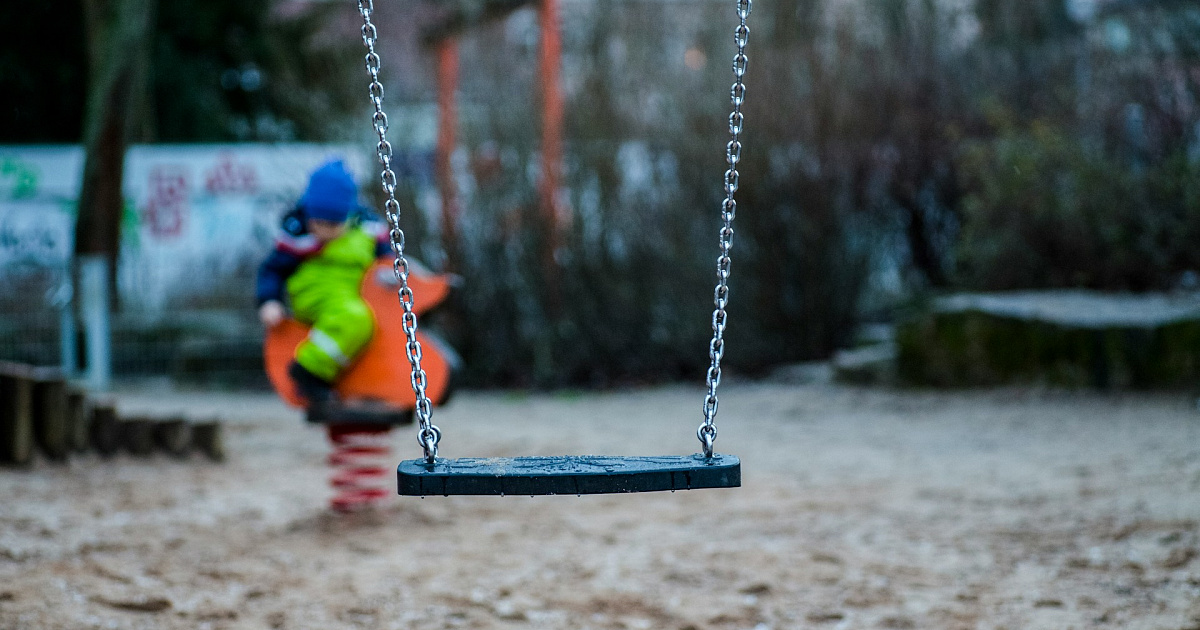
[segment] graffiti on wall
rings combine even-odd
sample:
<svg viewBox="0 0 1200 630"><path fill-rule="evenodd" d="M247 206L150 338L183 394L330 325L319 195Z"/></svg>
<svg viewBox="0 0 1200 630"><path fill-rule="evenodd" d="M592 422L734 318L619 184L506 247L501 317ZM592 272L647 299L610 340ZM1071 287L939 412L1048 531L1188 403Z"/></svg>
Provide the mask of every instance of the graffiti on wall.
<svg viewBox="0 0 1200 630"><path fill-rule="evenodd" d="M34 212L0 213L0 269L8 269L46 267L56 267L66 264L71 248L72 227L68 217L56 207L37 206Z"/></svg>
<svg viewBox="0 0 1200 630"><path fill-rule="evenodd" d="M31 198L36 195L38 184L38 171L35 166L15 157L0 158L0 184L7 193L8 198L15 200Z"/></svg>
<svg viewBox="0 0 1200 630"><path fill-rule="evenodd" d="M188 210L188 183L185 168L171 165L154 166L149 172L147 185L148 197L141 213L142 224L154 238L166 240L182 236Z"/></svg>
<svg viewBox="0 0 1200 630"><path fill-rule="evenodd" d="M343 158L361 181L368 174L366 152L343 145L246 145L160 145L131 147L127 155L123 187L126 202L118 289L124 307L148 312L163 311L179 304L207 304L216 296L252 296L252 272L269 250L280 216L289 209L302 192L311 171L331 157ZM77 146L35 147L0 147L0 285L31 269L62 270L69 264L77 199L83 164L82 150Z"/></svg>
<svg viewBox="0 0 1200 630"><path fill-rule="evenodd" d="M255 165L251 163L237 161L236 156L230 152L224 152L218 156L216 164L204 174L205 188L206 192L211 195L234 194L254 194L258 192L260 176Z"/></svg>
<svg viewBox="0 0 1200 630"><path fill-rule="evenodd" d="M56 268L65 265L70 255L73 232L71 214L63 209L63 201L53 188L44 186L42 174L45 165L37 154L29 156L7 155L0 153L0 269L10 274L23 274L45 268ZM3 212L4 207L14 208L18 211Z"/></svg>

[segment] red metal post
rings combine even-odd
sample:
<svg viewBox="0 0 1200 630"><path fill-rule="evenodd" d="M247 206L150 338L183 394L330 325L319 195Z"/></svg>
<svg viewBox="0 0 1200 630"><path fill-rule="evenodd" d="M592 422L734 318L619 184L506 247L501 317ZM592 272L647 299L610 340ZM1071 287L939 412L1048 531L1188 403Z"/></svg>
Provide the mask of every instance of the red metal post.
<svg viewBox="0 0 1200 630"><path fill-rule="evenodd" d="M459 266L457 225L460 211L455 182L451 164L451 157L455 149L457 118L456 94L458 83L459 63L457 42L452 38L446 38L439 43L437 75L438 89L438 109L439 113L437 143L435 154L435 174L441 198L442 244L447 256L446 271L457 271Z"/></svg>
<svg viewBox="0 0 1200 630"><path fill-rule="evenodd" d="M539 189L539 199L546 230L548 236L543 257L547 281L551 288L557 286L557 266L554 255L559 245L559 234L564 216L558 195L561 179L562 141L564 110L563 98L560 84L561 40L558 0L541 0L540 23L541 34L540 67L543 107L542 152L542 174Z"/></svg>

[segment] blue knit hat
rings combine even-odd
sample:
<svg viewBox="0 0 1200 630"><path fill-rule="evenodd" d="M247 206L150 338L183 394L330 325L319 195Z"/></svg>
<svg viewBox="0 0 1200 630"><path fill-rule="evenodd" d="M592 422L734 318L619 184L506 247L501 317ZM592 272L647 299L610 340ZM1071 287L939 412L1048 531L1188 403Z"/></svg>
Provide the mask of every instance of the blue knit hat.
<svg viewBox="0 0 1200 630"><path fill-rule="evenodd" d="M338 159L324 164L311 175L307 188L300 201L308 217L338 223L344 222L351 212L359 208L358 197L358 187L353 177L347 170L343 162Z"/></svg>

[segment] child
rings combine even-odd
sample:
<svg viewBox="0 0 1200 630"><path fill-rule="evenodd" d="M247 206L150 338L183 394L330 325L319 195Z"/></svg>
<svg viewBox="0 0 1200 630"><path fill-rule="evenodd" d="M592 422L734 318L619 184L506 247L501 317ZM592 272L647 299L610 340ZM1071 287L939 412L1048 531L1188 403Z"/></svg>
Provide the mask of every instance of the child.
<svg viewBox="0 0 1200 630"><path fill-rule="evenodd" d="M288 371L299 393L311 406L327 403L334 399L332 386L342 371L368 343L374 331L375 324L372 312L360 295L361 282L366 271L376 258L391 253L387 227L379 221L368 220L367 210L358 205L358 188L342 161L332 161L324 164L312 174L306 190L295 208L285 215L273 251L259 268L256 293L260 320L270 329L286 317L283 302L285 291L295 319L312 326L309 336L298 347Z"/></svg>

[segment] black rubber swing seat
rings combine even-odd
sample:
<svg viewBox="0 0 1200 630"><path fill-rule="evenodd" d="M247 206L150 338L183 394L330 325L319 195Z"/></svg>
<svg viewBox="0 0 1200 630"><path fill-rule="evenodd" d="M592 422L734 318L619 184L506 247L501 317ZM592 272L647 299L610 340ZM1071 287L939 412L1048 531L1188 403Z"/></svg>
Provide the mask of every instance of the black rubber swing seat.
<svg viewBox="0 0 1200 630"><path fill-rule="evenodd" d="M466 495L569 495L627 493L741 487L740 459L731 455L714 454L711 458L696 454L689 456L547 456L537 457L437 459L432 465L423 460L402 460L397 469L399 494L407 496Z"/></svg>

